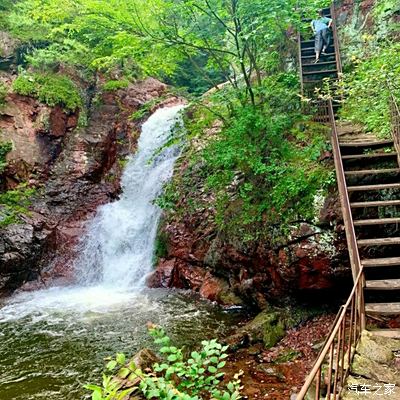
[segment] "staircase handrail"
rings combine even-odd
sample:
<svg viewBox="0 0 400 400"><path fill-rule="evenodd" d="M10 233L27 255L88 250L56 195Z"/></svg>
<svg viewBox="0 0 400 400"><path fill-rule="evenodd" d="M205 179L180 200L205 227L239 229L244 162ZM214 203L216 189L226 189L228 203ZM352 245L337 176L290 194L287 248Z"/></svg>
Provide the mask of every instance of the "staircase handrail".
<svg viewBox="0 0 400 400"><path fill-rule="evenodd" d="M363 268L361 269L356 279L354 286L346 303L342 305L337 315L334 323L321 351L315 363L304 384L295 400L301 400L314 398L315 400L326 399L339 399L345 383L350 371L351 366L363 328L364 310L364 300L363 296L364 278ZM328 358L327 369L327 376L321 377L322 371L327 358ZM321 387L326 382L326 395L325 388Z"/></svg>
<svg viewBox="0 0 400 400"><path fill-rule="evenodd" d="M338 135L337 127L334 114L332 99L327 99L328 103L329 117L331 125L331 140L333 152L338 187L346 235L350 258L353 280L355 282L359 273L362 268L359 252L358 251L357 240L355 232L353 219L351 211L351 205L348 193L344 169L342 159Z"/></svg>

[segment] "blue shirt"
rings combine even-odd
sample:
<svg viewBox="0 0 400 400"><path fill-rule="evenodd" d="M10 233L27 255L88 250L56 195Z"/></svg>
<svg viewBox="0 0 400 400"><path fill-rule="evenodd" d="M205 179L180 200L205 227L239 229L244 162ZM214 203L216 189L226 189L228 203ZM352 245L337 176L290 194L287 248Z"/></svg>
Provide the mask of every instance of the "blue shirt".
<svg viewBox="0 0 400 400"><path fill-rule="evenodd" d="M311 24L315 31L318 32L328 28L328 24L332 21L332 19L327 17L321 17L321 18L313 20Z"/></svg>

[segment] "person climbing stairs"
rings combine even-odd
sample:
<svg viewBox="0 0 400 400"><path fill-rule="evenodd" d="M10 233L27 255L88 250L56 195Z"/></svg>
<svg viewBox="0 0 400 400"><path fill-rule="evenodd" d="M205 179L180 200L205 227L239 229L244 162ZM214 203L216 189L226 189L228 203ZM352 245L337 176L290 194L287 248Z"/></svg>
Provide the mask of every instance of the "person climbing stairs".
<svg viewBox="0 0 400 400"><path fill-rule="evenodd" d="M312 94L316 88L321 87L324 79L337 80L340 72L341 72L341 66L340 57L338 49L338 44L336 27L334 15L334 10L333 6L330 8L326 8L321 11L322 16L334 19L333 20L332 31L332 40L330 40L330 45L326 50L325 54L321 55L319 62L315 63L316 54L315 53L315 35L310 38L303 37L300 33L298 34L299 48L299 58L301 85L303 94L308 95ZM310 23L312 19L303 19L303 22Z"/></svg>

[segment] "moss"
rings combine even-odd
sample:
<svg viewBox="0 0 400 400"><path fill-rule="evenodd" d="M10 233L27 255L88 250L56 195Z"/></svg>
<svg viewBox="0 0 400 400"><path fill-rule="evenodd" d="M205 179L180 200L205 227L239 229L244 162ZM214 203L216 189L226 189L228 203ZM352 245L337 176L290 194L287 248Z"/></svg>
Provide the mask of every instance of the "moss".
<svg viewBox="0 0 400 400"><path fill-rule="evenodd" d="M78 89L74 83L68 77L60 75L47 73L47 74L32 73L34 74L23 73L17 77L12 86L14 92L20 94L20 95L31 96L52 107L58 105L63 107L68 110L75 110L79 107L82 107L83 102Z"/></svg>
<svg viewBox="0 0 400 400"><path fill-rule="evenodd" d="M272 313L267 315L264 319L264 329L263 342L265 347L268 348L272 347L276 344L284 337L285 333L285 326L284 322L280 317L278 313Z"/></svg>

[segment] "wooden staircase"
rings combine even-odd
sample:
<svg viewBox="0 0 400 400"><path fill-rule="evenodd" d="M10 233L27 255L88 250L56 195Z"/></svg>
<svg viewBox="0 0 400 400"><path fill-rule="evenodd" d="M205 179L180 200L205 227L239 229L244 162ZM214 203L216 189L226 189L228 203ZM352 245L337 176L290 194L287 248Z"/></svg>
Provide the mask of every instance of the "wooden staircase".
<svg viewBox="0 0 400 400"><path fill-rule="evenodd" d="M350 202L352 221L357 243L357 248L365 275L364 296L366 314L372 316L395 316L400 314L400 235L398 228L400 221L400 166L394 140L380 140L372 138L368 140L358 140L355 134L353 141L348 138L341 139L339 135L340 158L345 176L345 189Z"/></svg>
<svg viewBox="0 0 400 400"><path fill-rule="evenodd" d="M334 80L337 79L341 70L341 66L336 27L335 23L333 23L332 30L331 44L327 51L327 55L322 55L319 62L315 64L315 37L305 38L298 34L299 50L299 59L302 93L308 96L314 92L315 88L321 87L324 79L329 78ZM334 19L334 7L323 9L323 11L325 16ZM311 19L303 19L303 22L311 24ZM309 29L311 30L311 25Z"/></svg>

